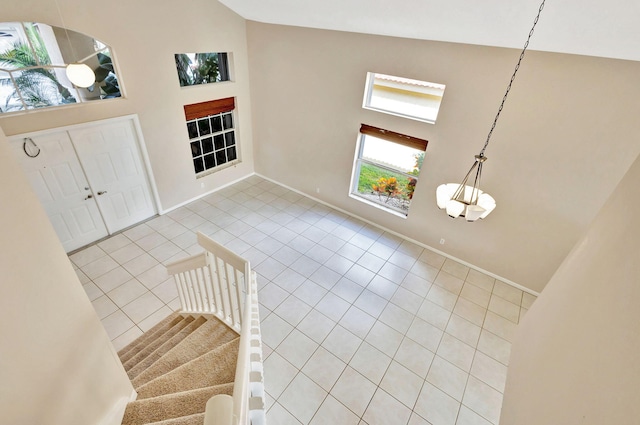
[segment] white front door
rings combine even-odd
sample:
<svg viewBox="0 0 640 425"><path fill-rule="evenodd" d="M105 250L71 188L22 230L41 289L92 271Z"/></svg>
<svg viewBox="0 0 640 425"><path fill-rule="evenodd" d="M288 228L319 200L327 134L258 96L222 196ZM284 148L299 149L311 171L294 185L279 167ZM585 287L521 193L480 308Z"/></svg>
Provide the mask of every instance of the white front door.
<svg viewBox="0 0 640 425"><path fill-rule="evenodd" d="M28 138L11 138L11 145L32 187L42 204L66 251L69 252L108 235L107 230L96 203L95 197L92 193L67 132L61 131ZM25 153L24 149L32 156L39 152L38 156L30 157Z"/></svg>
<svg viewBox="0 0 640 425"><path fill-rule="evenodd" d="M120 120L68 130L95 197L109 232L112 233L137 223L154 215L156 211L146 173L144 169L133 120Z"/></svg>

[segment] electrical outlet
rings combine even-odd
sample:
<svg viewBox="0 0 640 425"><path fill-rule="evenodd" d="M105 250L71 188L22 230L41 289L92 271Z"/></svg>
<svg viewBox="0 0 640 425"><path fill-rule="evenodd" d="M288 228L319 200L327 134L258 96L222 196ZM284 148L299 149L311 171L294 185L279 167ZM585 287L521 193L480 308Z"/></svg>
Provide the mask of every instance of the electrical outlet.
<svg viewBox="0 0 640 425"><path fill-rule="evenodd" d="M200 186L202 187L200 188L204 188L205 186L204 182L201 182Z"/></svg>
<svg viewBox="0 0 640 425"><path fill-rule="evenodd" d="M442 246L443 245L445 244L445 239L443 238L441 238L439 242Z"/></svg>
<svg viewBox="0 0 640 425"><path fill-rule="evenodd" d="M316 189L316 193L320 194L318 193L320 193L320 189L318 186Z"/></svg>

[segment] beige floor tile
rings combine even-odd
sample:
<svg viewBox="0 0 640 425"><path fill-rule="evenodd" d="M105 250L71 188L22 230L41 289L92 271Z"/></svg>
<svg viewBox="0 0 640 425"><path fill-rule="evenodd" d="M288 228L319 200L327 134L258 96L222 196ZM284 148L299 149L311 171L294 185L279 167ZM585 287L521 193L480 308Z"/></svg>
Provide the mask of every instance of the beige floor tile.
<svg viewBox="0 0 640 425"><path fill-rule="evenodd" d="M376 348L366 342L363 342L349 363L349 365L375 384L378 385L383 377L386 370L391 362L391 358Z"/></svg>
<svg viewBox="0 0 640 425"><path fill-rule="evenodd" d="M378 388L362 419L369 425L387 425L392 423L397 424L406 424L408 421L411 414L411 410L383 390Z"/></svg>
<svg viewBox="0 0 640 425"><path fill-rule="evenodd" d="M469 374L461 369L438 356L436 356L433 361L431 367L425 380L458 401L462 401L463 396Z"/></svg>
<svg viewBox="0 0 640 425"><path fill-rule="evenodd" d="M430 423L434 425L454 425L460 408L460 403L428 382L426 382L423 387L414 409L417 414L424 418Z"/></svg>
<svg viewBox="0 0 640 425"><path fill-rule="evenodd" d="M282 394L278 400L281 405L297 419L304 424L308 424L311 420L322 403L327 396L327 392L302 373L298 373L293 380Z"/></svg>
<svg viewBox="0 0 640 425"><path fill-rule="evenodd" d="M445 333L439 346L436 352L437 355L441 357L460 368L468 372L470 370L473 359L475 353L475 349L454 337L446 333Z"/></svg>
<svg viewBox="0 0 640 425"><path fill-rule="evenodd" d="M302 372L327 391L331 390L333 386L341 375L346 367L346 363L345 363L325 349L320 346L309 359L302 369Z"/></svg>
<svg viewBox="0 0 640 425"><path fill-rule="evenodd" d="M423 379L425 379L427 375L435 355L435 354L409 338L405 337L402 342L394 357L394 360Z"/></svg>
<svg viewBox="0 0 640 425"><path fill-rule="evenodd" d="M499 421L502 402L502 394L476 378L470 375L463 399L463 404L473 411L493 424L497 425Z"/></svg>
<svg viewBox="0 0 640 425"><path fill-rule="evenodd" d="M311 423L311 425L332 425L336 424L353 425L357 425L359 421L359 418L342 404L333 397L329 395L324 401L318 410Z"/></svg>
<svg viewBox="0 0 640 425"><path fill-rule="evenodd" d="M415 403L420 392L424 381L421 377L415 374L395 361L392 361L383 378L380 384L381 388L410 409L414 407Z"/></svg>
<svg viewBox="0 0 640 425"><path fill-rule="evenodd" d="M348 365L334 386L331 390L330 394L338 400L358 416L362 416L370 402L377 388L374 384Z"/></svg>

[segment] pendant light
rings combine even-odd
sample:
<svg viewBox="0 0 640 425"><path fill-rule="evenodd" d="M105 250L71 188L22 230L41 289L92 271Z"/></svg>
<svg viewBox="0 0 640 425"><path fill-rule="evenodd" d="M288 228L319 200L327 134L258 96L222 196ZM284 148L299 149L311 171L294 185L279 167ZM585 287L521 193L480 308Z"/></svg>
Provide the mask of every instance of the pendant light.
<svg viewBox="0 0 640 425"><path fill-rule="evenodd" d="M89 66L84 63L74 62L76 63L71 63L66 66L66 76L73 85L80 88L86 88L90 87L95 83L96 79L95 73ZM68 41L71 52L73 58L77 58L71 41L57 0L55 0L56 7L67 39Z"/></svg>
<svg viewBox="0 0 640 425"><path fill-rule="evenodd" d="M438 208L445 210L448 215L453 218L464 217L467 221L472 222L484 218L495 209L496 203L494 198L480 189L480 183L483 165L487 158L484 154L496 125L526 51L535 28L545 4L545 0L543 0L534 21L507 88L484 145L479 154L475 156L475 160L468 172L461 183L451 183L441 184L436 191L436 199ZM468 184L470 177L475 173L472 185Z"/></svg>

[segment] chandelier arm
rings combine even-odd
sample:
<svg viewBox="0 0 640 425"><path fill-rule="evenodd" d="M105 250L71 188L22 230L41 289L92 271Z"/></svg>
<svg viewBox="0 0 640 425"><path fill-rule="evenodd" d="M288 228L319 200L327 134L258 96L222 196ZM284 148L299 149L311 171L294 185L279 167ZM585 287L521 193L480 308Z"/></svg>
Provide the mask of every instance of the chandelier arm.
<svg viewBox="0 0 640 425"><path fill-rule="evenodd" d="M468 180L475 167L479 166L477 160L471 167L458 187L451 198L452 199L456 199L456 200L463 194ZM463 198L461 199L464 199L464 195Z"/></svg>
<svg viewBox="0 0 640 425"><path fill-rule="evenodd" d="M475 177L471 199L471 204L473 205L477 205L478 200L479 196L479 190L482 170L483 162L478 162L478 166Z"/></svg>
<svg viewBox="0 0 640 425"><path fill-rule="evenodd" d="M542 11L545 5L545 0L543 0L540 6L537 14L534 20L533 25L530 31L513 73L494 120L489 132L485 143L479 154L480 156L484 156L484 153L490 141L491 137L501 113L516 76L529 44L531 38L534 32L535 28L537 24Z"/></svg>

